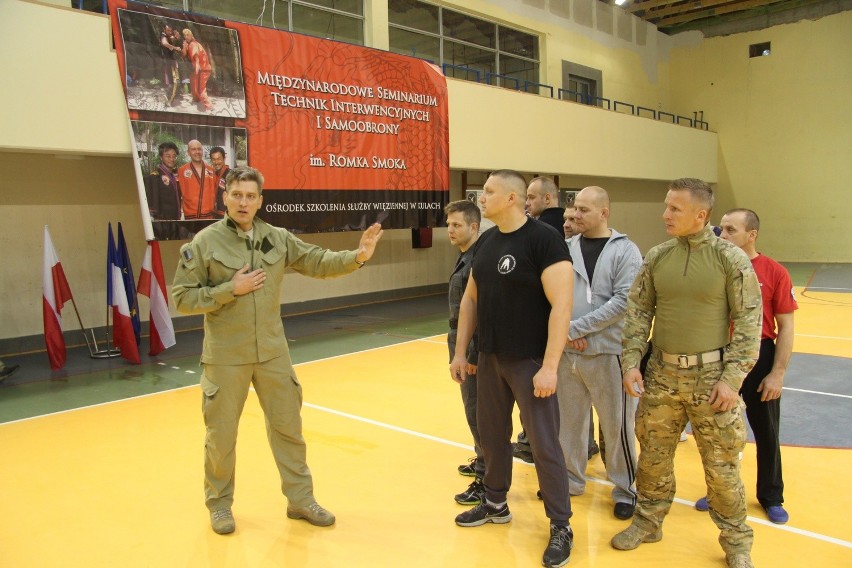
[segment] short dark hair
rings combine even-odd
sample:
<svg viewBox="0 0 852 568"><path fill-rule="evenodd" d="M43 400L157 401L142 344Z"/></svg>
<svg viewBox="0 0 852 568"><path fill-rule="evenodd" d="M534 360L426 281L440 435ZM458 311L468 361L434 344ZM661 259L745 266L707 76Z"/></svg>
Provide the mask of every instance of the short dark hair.
<svg viewBox="0 0 852 568"><path fill-rule="evenodd" d="M759 231L760 227L760 221L758 215L753 210L745 208L734 208L726 212L724 216L734 213L743 213L745 217L745 227L748 232L754 230Z"/></svg>
<svg viewBox="0 0 852 568"><path fill-rule="evenodd" d="M158 148L159 156L161 159L166 150L173 150L177 153L179 153L178 147L175 143L171 142L162 142Z"/></svg>
<svg viewBox="0 0 852 568"><path fill-rule="evenodd" d="M219 146L215 146L210 149L209 154L212 158L213 153L219 153L221 154L223 158L227 155L226 154L225 150L221 147Z"/></svg>
<svg viewBox="0 0 852 568"><path fill-rule="evenodd" d="M517 192L519 196L524 197L526 196L526 192L527 184L525 178L521 174L514 170L506 169L491 172L490 176L500 178L506 181L512 190Z"/></svg>
<svg viewBox="0 0 852 568"><path fill-rule="evenodd" d="M256 183L258 187L258 193L262 195L263 182L264 178L260 171L254 168L247 166L239 166L229 170L225 180L226 191L230 191L232 185L242 181L252 181Z"/></svg>
<svg viewBox="0 0 852 568"><path fill-rule="evenodd" d="M710 185L702 180L695 178L679 178L670 183L668 189L676 191L689 191L693 199L700 202L706 208L708 220L715 203L715 198L714 193Z"/></svg>
<svg viewBox="0 0 852 568"><path fill-rule="evenodd" d="M538 176L529 181L529 187L535 182L540 182L543 193L548 194L558 199L559 193L559 189L554 180L547 176Z"/></svg>
<svg viewBox="0 0 852 568"><path fill-rule="evenodd" d="M475 223L479 224L481 221L481 212L478 206L470 200L465 199L448 203L444 210L445 214L448 216L453 213L460 212L463 214L464 221L469 225Z"/></svg>

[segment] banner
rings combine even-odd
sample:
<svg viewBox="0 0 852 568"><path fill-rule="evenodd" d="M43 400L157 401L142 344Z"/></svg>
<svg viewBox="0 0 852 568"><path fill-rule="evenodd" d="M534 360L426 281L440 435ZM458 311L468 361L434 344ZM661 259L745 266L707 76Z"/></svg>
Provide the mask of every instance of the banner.
<svg viewBox="0 0 852 568"><path fill-rule="evenodd" d="M360 230L377 221L387 228L425 227L441 224L449 188L449 136L446 80L437 67L425 61L379 50L203 16L189 15L143 4L109 0L118 61L145 181L144 200L157 239L184 239L225 213L221 195L227 168L246 164L259 169L265 178L260 218L296 232Z"/></svg>

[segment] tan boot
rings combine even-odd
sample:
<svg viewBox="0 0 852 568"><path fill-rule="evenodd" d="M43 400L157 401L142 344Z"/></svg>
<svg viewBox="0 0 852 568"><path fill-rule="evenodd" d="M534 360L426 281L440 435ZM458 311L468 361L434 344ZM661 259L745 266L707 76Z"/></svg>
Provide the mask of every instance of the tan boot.
<svg viewBox="0 0 852 568"><path fill-rule="evenodd" d="M287 513L287 517L291 519L303 519L316 526L329 526L335 523L335 516L329 511L325 509L315 502L311 504L303 507L296 507L288 506Z"/></svg>
<svg viewBox="0 0 852 568"><path fill-rule="evenodd" d="M633 523L628 528L617 534L612 538L611 543L612 547L619 550L633 550L643 543L654 543L662 540L662 532L660 528L653 532L649 532Z"/></svg>
<svg viewBox="0 0 852 568"><path fill-rule="evenodd" d="M736 554L726 555L727 566L730 568L755 568L750 558L750 555L746 553Z"/></svg>
<svg viewBox="0 0 852 568"><path fill-rule="evenodd" d="M235 532L235 522L230 508L212 511L210 512L211 524L213 530L218 534L227 534Z"/></svg>

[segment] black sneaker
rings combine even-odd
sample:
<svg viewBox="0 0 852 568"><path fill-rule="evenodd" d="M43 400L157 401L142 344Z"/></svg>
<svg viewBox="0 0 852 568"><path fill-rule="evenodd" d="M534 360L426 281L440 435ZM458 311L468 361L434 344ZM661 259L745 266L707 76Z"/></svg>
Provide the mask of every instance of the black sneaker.
<svg viewBox="0 0 852 568"><path fill-rule="evenodd" d="M520 459L525 462L530 463L534 463L534 461L530 446L526 444L516 443L512 443L512 451L513 457Z"/></svg>
<svg viewBox="0 0 852 568"><path fill-rule="evenodd" d="M543 555L542 565L549 568L558 568L565 565L569 559L573 545L573 532L570 526L563 526L552 524L550 526L551 535L549 543Z"/></svg>
<svg viewBox="0 0 852 568"><path fill-rule="evenodd" d="M477 505L481 503L484 498L485 489L480 478L475 478L474 480L464 492L457 494L454 498L457 503L463 505Z"/></svg>
<svg viewBox="0 0 852 568"><path fill-rule="evenodd" d="M590 460L596 455L600 453L601 453L601 449L596 442L593 442L589 445L588 450L588 460Z"/></svg>
<svg viewBox="0 0 852 568"><path fill-rule="evenodd" d="M467 511L458 515L455 519L456 524L463 527L471 527L480 526L486 523L491 522L497 524L502 524L510 522L512 517L507 504L498 509L487 504L483 498L482 503Z"/></svg>
<svg viewBox="0 0 852 568"><path fill-rule="evenodd" d="M463 476L472 477L476 477L476 473L475 466L477 457L474 457L469 459L467 464L459 465L457 469L458 473Z"/></svg>

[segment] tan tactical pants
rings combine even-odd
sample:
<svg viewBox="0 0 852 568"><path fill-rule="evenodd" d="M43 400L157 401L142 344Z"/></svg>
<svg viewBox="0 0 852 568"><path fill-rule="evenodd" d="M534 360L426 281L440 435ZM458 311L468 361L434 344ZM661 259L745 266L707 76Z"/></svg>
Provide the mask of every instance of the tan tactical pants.
<svg viewBox="0 0 852 568"><path fill-rule="evenodd" d="M265 416L268 438L282 482L282 491L293 506L304 506L314 502L311 472L306 463L306 449L301 422L302 390L288 356L283 356L261 363L242 365L205 365L201 380L203 395L202 408L206 427L205 454L205 487L206 505L211 511L231 507L234 499L236 444L238 425L250 385L253 384Z"/></svg>

